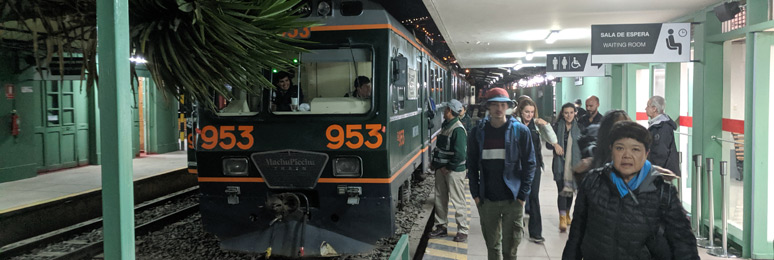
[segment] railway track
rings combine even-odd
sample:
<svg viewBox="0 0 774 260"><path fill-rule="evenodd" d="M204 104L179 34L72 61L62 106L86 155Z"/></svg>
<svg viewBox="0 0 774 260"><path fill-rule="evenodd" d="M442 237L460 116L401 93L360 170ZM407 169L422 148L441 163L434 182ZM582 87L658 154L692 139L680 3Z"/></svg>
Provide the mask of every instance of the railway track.
<svg viewBox="0 0 774 260"><path fill-rule="evenodd" d="M102 218L96 218L90 220L4 246L0 250L0 259L8 259L12 257L24 255L21 259L81 259L93 257L101 253L103 248L103 242L101 229L102 225ZM135 236L144 235L167 226L198 212L200 206L196 203L178 208L158 216L154 216L149 220L144 220L135 227ZM149 212L175 201L182 201L198 194L198 187L193 187L140 204L134 208L137 215L148 212L152 215L158 215L158 212ZM42 249L36 250L47 245L53 245Z"/></svg>

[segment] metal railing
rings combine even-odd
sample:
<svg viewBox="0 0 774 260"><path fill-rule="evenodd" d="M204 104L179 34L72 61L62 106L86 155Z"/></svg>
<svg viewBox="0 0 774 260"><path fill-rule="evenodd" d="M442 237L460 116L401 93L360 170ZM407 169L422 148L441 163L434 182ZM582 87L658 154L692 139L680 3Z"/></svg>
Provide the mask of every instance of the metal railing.
<svg viewBox="0 0 774 260"><path fill-rule="evenodd" d="M396 245L389 258L389 260L407 260L411 259L411 257L409 247L409 237L407 234L403 234Z"/></svg>
<svg viewBox="0 0 774 260"><path fill-rule="evenodd" d="M713 136L709 137L713 140L716 141L726 142L736 144L743 144L745 143L735 141L733 140L729 140L718 137L713 135Z"/></svg>

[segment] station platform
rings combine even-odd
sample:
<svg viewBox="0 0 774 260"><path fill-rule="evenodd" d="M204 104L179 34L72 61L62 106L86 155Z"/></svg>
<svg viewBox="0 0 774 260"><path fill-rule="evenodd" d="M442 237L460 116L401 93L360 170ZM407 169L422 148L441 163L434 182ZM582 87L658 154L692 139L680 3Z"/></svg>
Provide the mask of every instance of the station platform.
<svg viewBox="0 0 774 260"><path fill-rule="evenodd" d="M561 233L558 226L559 218L557 203L557 190L554 182L551 168L552 152L544 149L543 154L544 162L546 162L545 169L541 176L540 199L544 242L540 244L529 242L526 227L528 215L525 214L525 233L518 247L517 255L519 260L557 260L561 259L564 247L568 238L569 231ZM453 207L449 203L448 228L449 233L447 237L429 239L423 259L432 260L466 259L475 260L487 260L486 246L482 232L478 210L470 195L469 188L466 182L466 197L470 227L467 242L461 243L451 241L456 234L456 226ZM704 260L714 260L727 259L707 255L706 249L698 248L700 258Z"/></svg>
<svg viewBox="0 0 774 260"><path fill-rule="evenodd" d="M35 177L16 181L0 183L0 213L7 212L26 207L65 197L93 191L101 188L102 184L101 177L101 165L90 165L41 174ZM163 154L153 154L133 159L134 180L136 180L187 167L187 151L177 151Z"/></svg>

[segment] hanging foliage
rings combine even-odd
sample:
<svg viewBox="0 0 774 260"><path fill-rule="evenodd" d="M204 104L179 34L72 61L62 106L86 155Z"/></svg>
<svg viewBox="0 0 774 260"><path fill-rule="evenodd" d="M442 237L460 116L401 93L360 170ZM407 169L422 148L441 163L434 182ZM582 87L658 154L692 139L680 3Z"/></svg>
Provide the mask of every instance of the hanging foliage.
<svg viewBox="0 0 774 260"><path fill-rule="evenodd" d="M184 94L208 105L214 107L211 90L228 97L230 93L225 85L251 93L274 86L262 75L261 70L284 69L292 67L292 61L282 58L282 54L302 52L303 49L292 45L296 40L283 37L281 33L303 27L312 26L311 22L298 20L295 14L301 0L129 0L130 33L133 55L144 57L153 79L161 89L170 94ZM0 22L6 27L24 28L27 32L36 67L47 68L55 53L62 60L62 52L81 52L84 57L84 72L89 88L97 82L96 65L96 0L0 0Z"/></svg>

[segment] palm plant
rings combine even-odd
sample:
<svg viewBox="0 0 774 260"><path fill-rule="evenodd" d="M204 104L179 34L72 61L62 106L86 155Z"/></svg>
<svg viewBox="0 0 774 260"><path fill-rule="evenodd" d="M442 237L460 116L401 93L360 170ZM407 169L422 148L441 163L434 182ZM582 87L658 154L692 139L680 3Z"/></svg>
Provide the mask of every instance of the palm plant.
<svg viewBox="0 0 774 260"><path fill-rule="evenodd" d="M296 13L301 0L129 0L131 46L134 54L145 58L153 79L164 92L175 95L184 94L214 108L211 90L227 97L231 95L226 85L254 94L262 88L273 88L272 84L262 75L261 70L274 68L281 69L292 67L292 61L285 59L282 54L305 51L292 45L296 40L283 37L281 33L314 24L298 20ZM65 52L76 50L84 55L84 72L89 88L99 80L96 71L96 1L89 0L0 0L0 22L14 22L31 32L32 50L39 67L46 67L56 52L61 60ZM45 50L41 50L40 43L45 44Z"/></svg>

